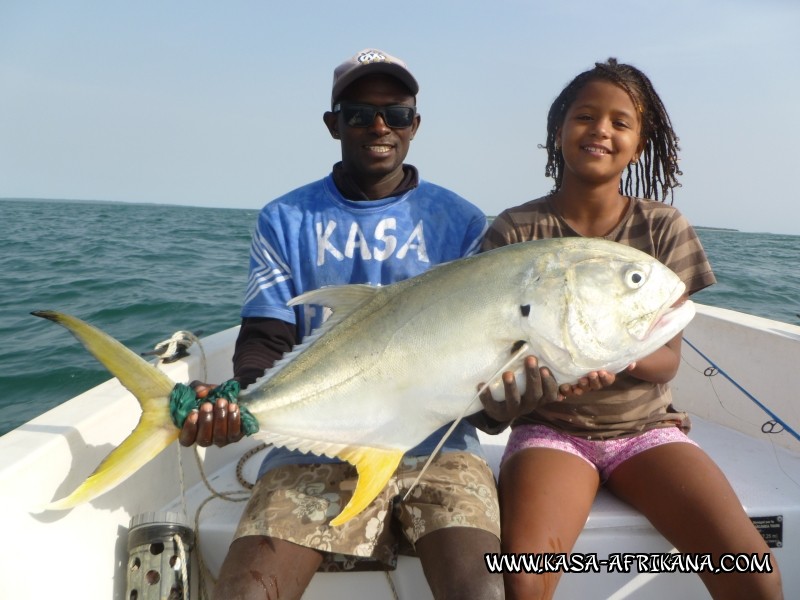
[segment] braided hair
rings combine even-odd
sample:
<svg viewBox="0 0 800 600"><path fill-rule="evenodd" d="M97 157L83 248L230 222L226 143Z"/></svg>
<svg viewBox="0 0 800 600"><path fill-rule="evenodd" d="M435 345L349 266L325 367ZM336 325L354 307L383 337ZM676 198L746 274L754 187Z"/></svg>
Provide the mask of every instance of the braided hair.
<svg viewBox="0 0 800 600"><path fill-rule="evenodd" d="M620 182L620 193L665 201L668 194L672 205L674 188L681 186L676 177L682 174L678 166L678 138L674 131L666 109L647 76L635 67L625 64L619 64L615 58L610 58L604 63L595 63L595 67L576 76L564 89L554 101L548 113L546 150L548 154L545 175L555 180L553 193L561 187L564 169L564 160L560 149L556 147L556 134L563 124L567 112L581 90L590 81L608 81L624 89L630 97L639 113L642 125L641 136L646 141L640 160L629 164Z"/></svg>

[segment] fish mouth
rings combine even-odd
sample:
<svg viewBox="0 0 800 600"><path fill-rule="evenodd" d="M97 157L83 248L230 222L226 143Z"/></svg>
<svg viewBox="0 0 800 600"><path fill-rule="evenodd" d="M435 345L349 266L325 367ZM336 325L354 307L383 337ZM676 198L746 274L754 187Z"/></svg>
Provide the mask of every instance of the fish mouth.
<svg viewBox="0 0 800 600"><path fill-rule="evenodd" d="M650 332L648 332L648 336L653 334L659 330L670 327L674 322L678 321L682 323L681 329L685 328L696 312L695 304L691 300L687 300L679 305L671 307L664 311L651 328ZM679 331L675 331L676 336Z"/></svg>
<svg viewBox="0 0 800 600"><path fill-rule="evenodd" d="M677 320L688 322L694 314L695 310L694 303L688 299L680 304L675 304L680 300L684 293L686 285L681 282L672 292L668 299L664 303L661 308L655 315L649 328L640 339L643 340L652 336L656 331L669 327Z"/></svg>

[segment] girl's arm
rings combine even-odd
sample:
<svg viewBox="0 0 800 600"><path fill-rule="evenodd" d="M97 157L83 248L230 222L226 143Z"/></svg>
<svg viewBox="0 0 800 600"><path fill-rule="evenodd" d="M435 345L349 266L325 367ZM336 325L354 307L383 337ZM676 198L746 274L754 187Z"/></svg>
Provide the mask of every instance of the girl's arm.
<svg viewBox="0 0 800 600"><path fill-rule="evenodd" d="M638 361L628 368L628 373L639 379L654 383L666 383L673 379L677 373L680 364L682 332L650 355Z"/></svg>
<svg viewBox="0 0 800 600"><path fill-rule="evenodd" d="M682 332L650 355L632 364L625 369L631 375L642 380L654 383L666 383L673 379L677 373L680 363ZM559 387L559 393L564 396L578 396L588 391L602 389L609 386L615 382L616 374L605 371L597 371L588 374L572 385L566 384Z"/></svg>

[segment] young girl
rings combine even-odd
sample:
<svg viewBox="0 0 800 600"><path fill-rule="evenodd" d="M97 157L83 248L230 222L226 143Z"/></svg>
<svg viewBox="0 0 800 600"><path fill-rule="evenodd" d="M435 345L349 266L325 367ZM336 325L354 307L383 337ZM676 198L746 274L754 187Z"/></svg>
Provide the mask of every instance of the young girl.
<svg viewBox="0 0 800 600"><path fill-rule="evenodd" d="M681 335L619 374L591 373L573 388L564 388L565 400L546 404L515 420L501 468L500 483L503 552L514 553L569 553L584 525L600 484L640 511L682 553L710 553L717 559L724 553L769 554L768 547L747 516L724 474L686 434L689 428L688 415L673 409L667 384L679 370ZM577 236L601 237L633 246L652 255L678 273L690 295L716 282L704 252L692 227L677 210L663 202L678 185L678 142L666 110L648 78L639 70L611 59L577 76L555 100L548 114L546 175L555 178L552 194L507 210L496 218L484 241L484 249L540 238ZM773 558L771 574L699 574L714 598L781 598L781 580ZM560 574L505 574L508 598L552 598Z"/></svg>

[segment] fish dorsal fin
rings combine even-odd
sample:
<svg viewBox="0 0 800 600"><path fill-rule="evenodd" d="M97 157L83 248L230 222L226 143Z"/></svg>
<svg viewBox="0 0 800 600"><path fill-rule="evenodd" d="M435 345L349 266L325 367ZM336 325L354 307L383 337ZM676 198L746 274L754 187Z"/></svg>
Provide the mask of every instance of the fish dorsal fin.
<svg viewBox="0 0 800 600"><path fill-rule="evenodd" d="M357 308L374 297L380 288L364 284L350 284L339 286L330 286L306 292L291 299L286 305L293 306L304 304L317 304L332 309L332 315L319 327L306 336L301 343L295 346L278 360L273 365L265 374L248 388L254 390L272 378L316 340L353 312ZM246 391L241 395L246 398Z"/></svg>
<svg viewBox="0 0 800 600"><path fill-rule="evenodd" d="M475 399L479 398L482 393L490 386L491 382L501 376L503 372L507 370L530 349L528 343L523 343L507 362L502 366L482 385L465 406L461 414L456 418L435 447L421 470L416 478L408 489L403 497L403 502L407 499L441 449L444 444L460 422L464 417L469 407Z"/></svg>
<svg viewBox="0 0 800 600"><path fill-rule="evenodd" d="M377 287L364 284L349 284L338 286L329 286L306 292L290 300L286 305L293 306L304 304L316 304L328 307L336 314L341 317L350 313L363 303L371 299L377 291Z"/></svg>

